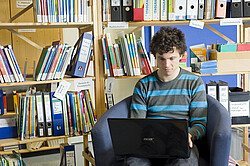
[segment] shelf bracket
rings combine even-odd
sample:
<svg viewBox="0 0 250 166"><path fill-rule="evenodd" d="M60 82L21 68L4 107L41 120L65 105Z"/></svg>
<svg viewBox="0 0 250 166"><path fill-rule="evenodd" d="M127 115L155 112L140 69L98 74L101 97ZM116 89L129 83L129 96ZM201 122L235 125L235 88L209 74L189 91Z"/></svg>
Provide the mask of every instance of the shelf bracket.
<svg viewBox="0 0 250 166"><path fill-rule="evenodd" d="M40 50L44 49L43 48L43 47L40 46L34 42L24 36L17 32L12 29L8 29L9 31L16 35L23 40L34 47Z"/></svg>
<svg viewBox="0 0 250 166"><path fill-rule="evenodd" d="M203 25L214 33L216 34L227 41L233 43L237 43L235 42L221 33L213 28L207 24Z"/></svg>
<svg viewBox="0 0 250 166"><path fill-rule="evenodd" d="M144 26L139 26L137 27L130 32L131 33L135 32L142 28Z"/></svg>
<svg viewBox="0 0 250 166"><path fill-rule="evenodd" d="M31 4L19 12L14 16L10 18L7 22L10 23L19 17L33 7L33 3L31 3Z"/></svg>

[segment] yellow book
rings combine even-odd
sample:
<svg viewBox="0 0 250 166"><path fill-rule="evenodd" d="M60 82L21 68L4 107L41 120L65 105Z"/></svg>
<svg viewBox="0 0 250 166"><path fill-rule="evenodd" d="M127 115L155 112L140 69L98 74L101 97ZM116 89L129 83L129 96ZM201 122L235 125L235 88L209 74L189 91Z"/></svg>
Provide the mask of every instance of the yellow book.
<svg viewBox="0 0 250 166"><path fill-rule="evenodd" d="M17 115L18 113L19 115L19 105L16 91L14 89L13 94L13 99L14 109Z"/></svg>

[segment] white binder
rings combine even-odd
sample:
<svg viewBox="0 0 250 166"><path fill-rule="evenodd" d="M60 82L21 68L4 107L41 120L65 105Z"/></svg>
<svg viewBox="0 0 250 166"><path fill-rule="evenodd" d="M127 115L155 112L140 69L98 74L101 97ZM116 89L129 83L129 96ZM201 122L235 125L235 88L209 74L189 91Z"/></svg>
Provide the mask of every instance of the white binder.
<svg viewBox="0 0 250 166"><path fill-rule="evenodd" d="M175 0L175 16L176 20L186 20L186 0Z"/></svg>
<svg viewBox="0 0 250 166"><path fill-rule="evenodd" d="M198 0L187 0L187 19L189 20L193 19L197 19L198 9Z"/></svg>

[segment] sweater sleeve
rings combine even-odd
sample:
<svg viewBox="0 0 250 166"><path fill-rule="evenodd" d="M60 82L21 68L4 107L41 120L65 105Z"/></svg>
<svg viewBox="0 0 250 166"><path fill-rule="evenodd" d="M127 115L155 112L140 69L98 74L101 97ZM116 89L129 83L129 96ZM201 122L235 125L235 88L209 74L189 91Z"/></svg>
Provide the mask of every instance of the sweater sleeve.
<svg viewBox="0 0 250 166"><path fill-rule="evenodd" d="M201 78L199 76L199 79L194 83L194 87L192 91L192 96L190 106L190 127L189 132L192 136L192 140L194 141L199 139L203 137L204 136L206 132L207 116L207 102L205 88L204 84Z"/></svg>
<svg viewBox="0 0 250 166"><path fill-rule="evenodd" d="M138 81L136 85L135 86L132 98L130 110L130 118L146 118L147 112L146 95L146 91L144 87L142 82Z"/></svg>

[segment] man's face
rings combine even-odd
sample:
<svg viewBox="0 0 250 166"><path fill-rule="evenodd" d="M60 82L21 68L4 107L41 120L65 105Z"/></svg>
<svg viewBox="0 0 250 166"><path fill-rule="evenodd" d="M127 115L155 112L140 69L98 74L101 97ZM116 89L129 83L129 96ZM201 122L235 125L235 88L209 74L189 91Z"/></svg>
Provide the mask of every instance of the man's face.
<svg viewBox="0 0 250 166"><path fill-rule="evenodd" d="M177 74L178 71L179 73L179 62L182 57L182 55L180 55L178 49L177 51L176 47L172 47L174 48L174 52L171 52L165 53L161 55L158 53L156 53L156 57L157 63L159 70L160 74L164 76L170 76L170 77Z"/></svg>

